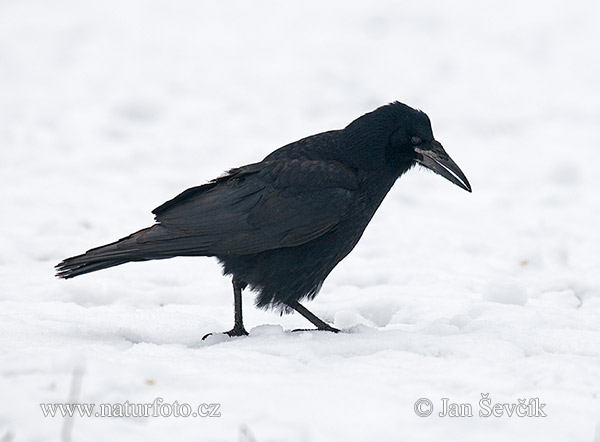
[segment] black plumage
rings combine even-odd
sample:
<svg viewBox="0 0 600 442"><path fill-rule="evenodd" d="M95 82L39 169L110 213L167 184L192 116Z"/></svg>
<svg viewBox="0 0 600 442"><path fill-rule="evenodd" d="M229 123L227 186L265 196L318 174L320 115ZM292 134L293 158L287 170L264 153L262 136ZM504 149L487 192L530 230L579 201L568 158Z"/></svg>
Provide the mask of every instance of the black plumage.
<svg viewBox="0 0 600 442"><path fill-rule="evenodd" d="M66 259L57 265L57 277L68 278L129 262L169 258L177 256L215 256L223 266L224 273L233 276L235 307L235 324L229 335L247 334L242 323L241 294L246 285L258 293L256 306L280 308L284 311L297 310L321 330L338 331L307 311L299 302L314 297L330 272L354 247L382 201L398 177L417 164L421 164L471 192L471 187L463 173L434 138L427 114L395 101L360 117L345 128L311 136L277 149L260 162L233 169L207 184L189 189L154 210L156 224L111 244L93 249L81 255Z"/></svg>

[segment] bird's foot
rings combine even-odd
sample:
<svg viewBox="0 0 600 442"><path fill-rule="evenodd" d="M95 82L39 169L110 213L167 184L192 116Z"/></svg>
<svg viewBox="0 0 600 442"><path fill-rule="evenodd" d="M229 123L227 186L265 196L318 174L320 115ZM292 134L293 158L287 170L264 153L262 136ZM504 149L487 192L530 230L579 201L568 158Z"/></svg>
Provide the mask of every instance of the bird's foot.
<svg viewBox="0 0 600 442"><path fill-rule="evenodd" d="M249 333L245 330L244 326L234 326L232 329L224 333L231 337L240 336L247 336Z"/></svg>
<svg viewBox="0 0 600 442"><path fill-rule="evenodd" d="M296 329L292 330L292 332L311 331L326 331L334 333L338 333L341 331L338 329L327 325L326 327L322 327L314 329Z"/></svg>
<svg viewBox="0 0 600 442"><path fill-rule="evenodd" d="M221 333L227 335L231 337L243 336L247 336L249 334L245 329L243 326L234 326L231 330ZM202 340L206 340L209 336L213 335L215 333L208 333L202 337Z"/></svg>

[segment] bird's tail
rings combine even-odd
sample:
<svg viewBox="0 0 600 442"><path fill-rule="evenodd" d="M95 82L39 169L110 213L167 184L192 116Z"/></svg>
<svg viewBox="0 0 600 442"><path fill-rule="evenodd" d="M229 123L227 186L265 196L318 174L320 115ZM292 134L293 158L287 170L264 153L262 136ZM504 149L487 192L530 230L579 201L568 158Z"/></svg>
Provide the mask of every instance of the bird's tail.
<svg viewBox="0 0 600 442"><path fill-rule="evenodd" d="M173 238L163 226L158 224L139 231L110 244L92 249L83 254L65 259L56 266L56 276L66 279L133 261L144 261L148 260L170 258L177 255L178 243L184 238Z"/></svg>

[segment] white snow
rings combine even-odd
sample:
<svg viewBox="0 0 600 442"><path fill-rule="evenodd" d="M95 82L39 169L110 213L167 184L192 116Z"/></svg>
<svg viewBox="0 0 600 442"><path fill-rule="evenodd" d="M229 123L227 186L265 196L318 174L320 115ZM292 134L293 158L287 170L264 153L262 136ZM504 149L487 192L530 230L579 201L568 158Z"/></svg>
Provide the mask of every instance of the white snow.
<svg viewBox="0 0 600 442"><path fill-rule="evenodd" d="M79 440L326 441L481 440L600 441L600 172L600 34L598 5L592 1L507 1L333 2L103 0L98 2L6 0L0 4L0 442ZM246 338L200 337L232 327L232 288L213 259L201 258L130 264L67 281L55 280L52 267L61 259L114 240L153 223L150 210L188 187L203 183L227 169L259 160L275 148L310 134L341 127L366 112L396 99L428 112L437 138L471 180L472 195L420 168L402 177L387 197L356 249L331 273L317 299L305 305L318 316L344 329L343 334L289 331L310 325L299 315L282 316L252 308L253 295L245 294ZM220 404L220 417L85 418L43 417L39 403L64 403L72 396L81 403L150 403L160 397L167 403ZM548 417L478 417L482 392L500 404L540 398ZM473 405L475 417L438 417L442 398ZM416 416L414 403L428 397L436 408L430 418ZM80 393L70 386L81 381Z"/></svg>

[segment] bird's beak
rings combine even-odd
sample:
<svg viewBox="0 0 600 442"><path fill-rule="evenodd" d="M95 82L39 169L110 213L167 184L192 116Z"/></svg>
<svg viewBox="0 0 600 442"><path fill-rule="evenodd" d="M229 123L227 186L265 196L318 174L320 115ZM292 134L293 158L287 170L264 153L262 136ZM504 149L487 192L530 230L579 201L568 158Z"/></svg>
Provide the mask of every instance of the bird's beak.
<svg viewBox="0 0 600 442"><path fill-rule="evenodd" d="M416 147L414 149L417 154L417 162L427 168L442 176L458 186L471 193L471 187L465 175L454 161L448 155L439 142L433 140L428 146Z"/></svg>

